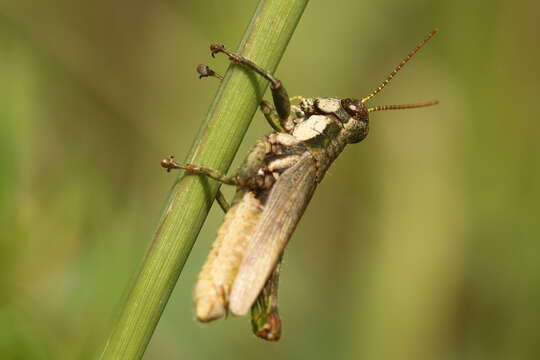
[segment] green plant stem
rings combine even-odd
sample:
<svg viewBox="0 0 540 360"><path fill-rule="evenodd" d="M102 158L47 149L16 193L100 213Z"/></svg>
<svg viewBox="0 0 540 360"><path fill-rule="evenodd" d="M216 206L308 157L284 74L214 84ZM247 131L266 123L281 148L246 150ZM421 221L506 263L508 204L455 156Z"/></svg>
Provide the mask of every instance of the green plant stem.
<svg viewBox="0 0 540 360"><path fill-rule="evenodd" d="M142 357L198 234L214 200L219 184L203 177L180 174L172 189L148 253L102 354L100 359L138 359ZM227 171L264 93L268 85L267 81L238 66L231 65L224 78L199 133L185 162L207 166L223 172ZM309 0L261 0L244 35L237 52L259 64L264 68L274 72Z"/></svg>

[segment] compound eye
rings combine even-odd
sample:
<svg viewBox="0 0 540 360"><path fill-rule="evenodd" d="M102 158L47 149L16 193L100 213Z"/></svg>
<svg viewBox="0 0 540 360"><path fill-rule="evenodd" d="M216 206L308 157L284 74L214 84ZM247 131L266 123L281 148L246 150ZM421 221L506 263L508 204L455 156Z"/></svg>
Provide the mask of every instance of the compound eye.
<svg viewBox="0 0 540 360"><path fill-rule="evenodd" d="M360 120L366 117L368 113L367 110L360 100L347 98L342 100L342 106L348 114L356 119Z"/></svg>

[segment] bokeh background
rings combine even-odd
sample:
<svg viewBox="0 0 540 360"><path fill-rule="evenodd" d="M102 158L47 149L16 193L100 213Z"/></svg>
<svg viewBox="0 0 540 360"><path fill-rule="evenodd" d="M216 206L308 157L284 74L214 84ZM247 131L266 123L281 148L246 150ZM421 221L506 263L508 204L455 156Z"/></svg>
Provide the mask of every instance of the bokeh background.
<svg viewBox="0 0 540 360"><path fill-rule="evenodd" d="M362 143L350 148L339 158L319 188L286 251L280 291L283 338L279 343L266 343L251 335L248 318L231 318L205 325L195 322L191 301L192 287L223 216L215 205L200 235L146 353L145 359L255 358L260 359L538 359L540 355L540 115L538 100L540 87L540 4L534 1L311 1L276 72L292 95L350 97L367 95L434 26L441 30L372 103L388 104L440 99L439 107L373 114L370 136ZM256 0L157 1L1 0L0 7L0 348L1 359L90 359L98 357L150 242L174 176L159 169L159 160L172 152L182 159L195 136L219 84L213 79L198 80L194 67L202 61L223 72L228 65L224 56L212 61L207 46L216 41L236 48L255 8ZM236 164L269 127L258 113L238 154Z"/></svg>

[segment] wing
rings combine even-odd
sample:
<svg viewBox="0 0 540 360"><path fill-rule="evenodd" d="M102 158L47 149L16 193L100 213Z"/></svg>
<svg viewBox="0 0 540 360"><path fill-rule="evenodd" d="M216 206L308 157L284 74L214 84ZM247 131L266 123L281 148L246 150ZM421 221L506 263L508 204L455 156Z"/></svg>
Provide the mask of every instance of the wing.
<svg viewBox="0 0 540 360"><path fill-rule="evenodd" d="M232 314L238 316L246 314L256 299L279 260L281 254L304 211L316 187L316 161L309 152L304 152L297 163L283 173L274 184L266 201L259 222L252 235L247 249L233 284L229 300L229 308Z"/></svg>

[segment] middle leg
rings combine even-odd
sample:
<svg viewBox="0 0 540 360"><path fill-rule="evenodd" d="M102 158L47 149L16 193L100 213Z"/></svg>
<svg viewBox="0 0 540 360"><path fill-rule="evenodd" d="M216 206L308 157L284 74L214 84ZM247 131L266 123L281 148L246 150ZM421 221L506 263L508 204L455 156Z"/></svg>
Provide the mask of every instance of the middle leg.
<svg viewBox="0 0 540 360"><path fill-rule="evenodd" d="M216 170L191 164L180 164L174 161L174 156L169 156L171 157L166 158L161 161L161 166L169 171L173 169L177 169L184 170L189 173L194 174L207 176L219 182L229 185L237 186L241 186L236 176L228 176L223 174Z"/></svg>

